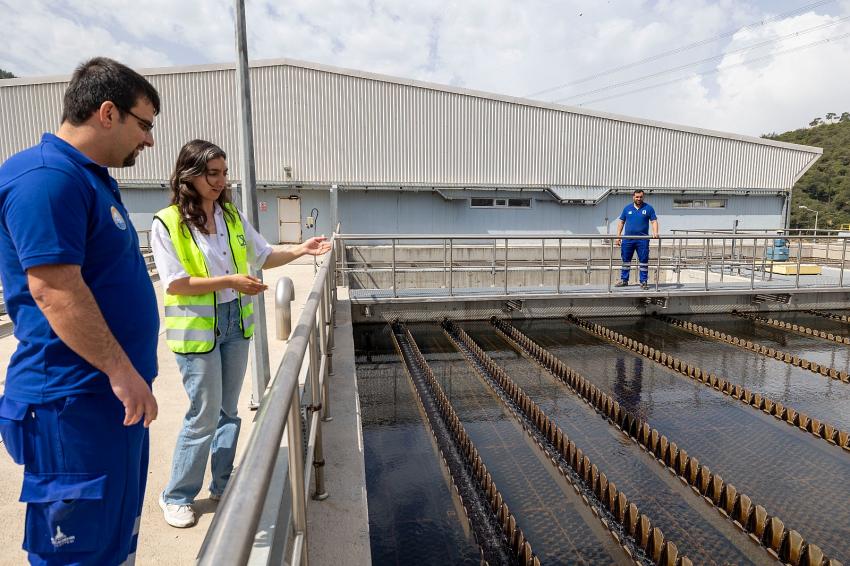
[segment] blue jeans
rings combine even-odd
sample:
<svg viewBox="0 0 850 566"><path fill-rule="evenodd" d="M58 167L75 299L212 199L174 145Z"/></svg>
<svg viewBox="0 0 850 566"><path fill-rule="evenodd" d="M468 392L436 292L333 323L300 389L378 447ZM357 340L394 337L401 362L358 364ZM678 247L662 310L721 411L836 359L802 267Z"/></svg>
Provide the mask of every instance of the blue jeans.
<svg viewBox="0 0 850 566"><path fill-rule="evenodd" d="M648 280L648 267L650 247L650 243L648 239L644 240L637 240L632 239L628 240L622 240L621 247L621 257L622 261L621 280L628 282L629 278L630 265L635 251L637 252L639 263L639 279L640 283L646 283Z"/></svg>
<svg viewBox="0 0 850 566"><path fill-rule="evenodd" d="M203 354L176 354L177 362L183 378L184 387L190 399L190 407L184 418L184 422L175 447L170 481L163 493L163 500L173 504L191 504L201 489L208 456L212 451L211 460L212 482L209 488L212 494L222 495L232 472L241 420L237 415L237 404L247 365L250 341L244 338L241 327L239 299L217 305L216 345L213 351Z"/></svg>

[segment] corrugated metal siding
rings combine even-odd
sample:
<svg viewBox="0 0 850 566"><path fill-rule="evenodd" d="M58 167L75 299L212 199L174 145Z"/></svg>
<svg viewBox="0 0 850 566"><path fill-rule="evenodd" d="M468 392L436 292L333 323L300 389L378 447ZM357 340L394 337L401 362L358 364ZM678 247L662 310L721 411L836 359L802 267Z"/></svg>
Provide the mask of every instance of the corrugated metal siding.
<svg viewBox="0 0 850 566"><path fill-rule="evenodd" d="M430 192L370 191L343 191L339 195L339 216L344 233L478 233L501 234L505 232L567 234L615 233L617 218L624 206L632 201L628 195L611 195L595 206L561 205L540 193L535 193L531 209L471 209L467 198L448 201ZM668 233L674 229L730 230L738 219L740 229L775 229L783 225L782 210L784 199L777 195L729 196L726 209L672 209L673 195L650 195L648 200L657 211L662 233ZM268 203L267 211L259 213L261 234L271 243L278 243L278 199L294 194L300 195L302 223L314 206L319 212L316 234L330 234L328 193L324 191L268 190L260 189L257 200ZM168 203L168 191L145 189L122 189L122 196L136 230L149 230L153 214ZM313 235L313 230L304 228L302 233L305 238Z"/></svg>
<svg viewBox="0 0 850 566"><path fill-rule="evenodd" d="M811 152L523 104L292 65L276 65L251 68L258 180L309 183L502 186L583 186L683 188L790 188L799 173L818 157ZM238 126L234 70L226 69L150 76L162 96L163 110L155 128L156 146L143 154L135 168L114 172L118 179L159 181L168 177L180 144L194 137L210 138L235 157L238 147ZM0 86L0 160L35 142L42 131L56 129L64 83ZM239 177L238 159L229 160L233 179ZM292 167L292 179L285 177L284 166Z"/></svg>

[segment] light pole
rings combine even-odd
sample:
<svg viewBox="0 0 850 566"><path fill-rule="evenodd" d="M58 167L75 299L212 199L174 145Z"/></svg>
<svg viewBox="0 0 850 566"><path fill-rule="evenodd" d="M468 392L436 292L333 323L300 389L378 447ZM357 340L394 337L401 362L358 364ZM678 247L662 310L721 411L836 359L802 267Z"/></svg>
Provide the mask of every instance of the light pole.
<svg viewBox="0 0 850 566"><path fill-rule="evenodd" d="M799 208L802 209L810 211L815 213L814 234L814 238L816 239L817 238L817 234L818 220L819 211L810 208L804 205L799 205Z"/></svg>

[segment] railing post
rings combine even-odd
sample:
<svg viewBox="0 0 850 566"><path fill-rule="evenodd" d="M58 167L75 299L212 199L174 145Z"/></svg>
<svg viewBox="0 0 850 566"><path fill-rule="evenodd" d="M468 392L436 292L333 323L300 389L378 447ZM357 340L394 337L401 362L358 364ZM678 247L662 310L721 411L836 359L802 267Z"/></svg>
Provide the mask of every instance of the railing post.
<svg viewBox="0 0 850 566"><path fill-rule="evenodd" d="M761 276L761 280L764 281L766 276L766 253L768 245L768 239L766 236L763 241L763 249L761 255L761 259L762 261L761 266L762 272Z"/></svg>
<svg viewBox="0 0 850 566"><path fill-rule="evenodd" d="M330 351L330 329L327 322L325 306L327 303L327 296L325 293L321 299L319 314L319 351L325 362L325 366L324 375L320 376L322 388L321 392L323 408L322 409L322 421L329 422L334 419L331 415L331 405L329 393L329 382L328 377L331 370L332 355ZM319 368L322 368L320 363Z"/></svg>
<svg viewBox="0 0 850 566"><path fill-rule="evenodd" d="M396 276L396 240L392 238L392 283L393 297L397 297Z"/></svg>
<svg viewBox="0 0 850 566"><path fill-rule="evenodd" d="M449 239L449 274L448 272L449 280L449 295L453 295L453 239Z"/></svg>
<svg viewBox="0 0 850 566"><path fill-rule="evenodd" d="M661 256L663 248L662 247L662 241L660 237L658 239L658 245L656 273L656 291L659 291L660 285L661 263Z"/></svg>
<svg viewBox="0 0 850 566"><path fill-rule="evenodd" d="M613 263L615 242L615 238L610 238L609 257L608 283L608 293L611 293L612 289Z"/></svg>
<svg viewBox="0 0 850 566"><path fill-rule="evenodd" d="M680 237L678 241L678 251L677 268L678 266L677 273L677 278L676 282L678 287L681 283L681 274L683 267L684 263L682 259L682 238Z"/></svg>
<svg viewBox="0 0 850 566"><path fill-rule="evenodd" d="M447 240L443 238L443 281L442 288L445 288L447 285Z"/></svg>
<svg viewBox="0 0 850 566"><path fill-rule="evenodd" d="M592 260L593 240L591 237L588 244L588 254L586 266L586 279L588 286L591 282Z"/></svg>
<svg viewBox="0 0 850 566"><path fill-rule="evenodd" d="M825 261L825 265L829 266L829 258L831 239L832 237L831 232L827 232L826 240Z"/></svg>
<svg viewBox="0 0 850 566"><path fill-rule="evenodd" d="M543 287L545 282L545 238L543 238L541 246L541 277L540 286Z"/></svg>
<svg viewBox="0 0 850 566"><path fill-rule="evenodd" d="M750 286L751 290L754 289L755 271L756 266L757 244L758 239L754 237L753 242L753 255L751 265L751 277Z"/></svg>
<svg viewBox="0 0 850 566"><path fill-rule="evenodd" d="M704 259L705 263L704 274L704 289L707 291L709 288L709 276L708 253L708 239L704 239Z"/></svg>
<svg viewBox="0 0 850 566"><path fill-rule="evenodd" d="M796 271L795 284L795 288L799 288L799 283L801 263L802 253L802 236L800 236L798 240L798 249Z"/></svg>
<svg viewBox="0 0 850 566"><path fill-rule="evenodd" d="M720 271L720 280L721 284L724 280L725 268L725 251L726 249L725 236L722 240L721 258Z"/></svg>
<svg viewBox="0 0 850 566"><path fill-rule="evenodd" d="M557 275L556 290L557 294L560 294L561 284L561 276L562 254L562 238L558 238L558 258Z"/></svg>
<svg viewBox="0 0 850 566"><path fill-rule="evenodd" d="M312 414L316 412L320 413L324 410L321 379L322 380L321 370L320 335L323 322L320 316L319 324L311 329L308 341L310 370L309 374L311 393L311 405L308 409L307 418L308 422L312 421ZM314 468L315 478L314 492L312 498L320 501L327 498L328 494L325 488L324 475L324 464L322 434L322 418L316 420L315 442L312 464ZM302 491L308 486L302 486ZM321 316L321 306L319 312Z"/></svg>
<svg viewBox="0 0 850 566"><path fill-rule="evenodd" d="M493 239L492 260L492 275L493 279L491 287L495 287L496 283L497 261L497 243L496 239Z"/></svg>
<svg viewBox="0 0 850 566"><path fill-rule="evenodd" d="M508 240L509 239L505 238L505 295L509 295L508 288Z"/></svg>
<svg viewBox="0 0 850 566"><path fill-rule="evenodd" d="M300 407L298 396L298 386L297 379L293 386L295 390L290 406L287 420L288 444L288 461L290 484L292 512L292 526L297 541L300 537L301 543L300 564L304 566L308 565L307 547L307 533L306 500L304 488L304 459L303 434Z"/></svg>
<svg viewBox="0 0 850 566"><path fill-rule="evenodd" d="M843 236L842 241L842 253L840 270L839 281L839 287L843 287L844 274L846 257L847 245L847 238Z"/></svg>

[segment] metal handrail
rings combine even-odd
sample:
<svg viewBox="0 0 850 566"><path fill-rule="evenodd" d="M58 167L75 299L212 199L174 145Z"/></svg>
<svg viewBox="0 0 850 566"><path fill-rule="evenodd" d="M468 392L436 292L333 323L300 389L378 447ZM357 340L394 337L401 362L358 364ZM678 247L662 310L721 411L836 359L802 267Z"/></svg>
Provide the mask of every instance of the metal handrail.
<svg viewBox="0 0 850 566"><path fill-rule="evenodd" d="M288 433L288 470L292 512L289 525L276 525L272 537L285 537L292 530L295 536L291 545L269 543L270 548L292 548L290 557L274 557L276 563L307 564L306 493L310 485L311 467L315 467L316 483L315 499L324 499L323 459L321 435L321 421L329 420L327 376L331 371L330 350L333 346L333 329L335 286L335 238L331 237L331 250L317 273L298 322L291 335L282 361L260 404L255 424L237 472L229 483L198 555L198 563L204 565L242 565L248 562L254 543L260 518L266 505L284 431ZM313 457L306 461L302 427L301 394L298 379L306 357L309 361L308 382L304 389L312 393L307 419L311 424L307 450ZM283 510L286 498L281 498L279 504Z"/></svg>
<svg viewBox="0 0 850 566"><path fill-rule="evenodd" d="M454 234L335 234L338 241L370 241L383 240L387 241L416 240L430 241L455 240L485 240L489 241L520 240L580 240L592 239L597 240L617 239L616 234L577 234L543 233L534 234L522 233L479 234L475 233L466 234L458 233ZM660 234L657 238L663 240L677 240L682 239L695 240L729 238L752 240L770 238L774 235L781 235L781 231L757 233L739 231L735 233L715 230L703 232L683 233ZM619 239L655 239L649 236L623 236ZM805 238L805 236L787 235L789 239ZM835 236L835 238L845 238L850 236Z"/></svg>
<svg viewBox="0 0 850 566"><path fill-rule="evenodd" d="M564 295L568 286L562 281L561 272L585 271L585 285L591 284L591 274L608 271L607 293L615 292L612 288L615 273L621 269L619 256L613 242L617 237L611 234L337 234L341 255L345 257L346 246L393 248L390 259L378 258L367 262L348 257L340 268L347 280L358 274L381 274L382 272L392 272L391 297L398 298L406 274L443 272L442 285L419 284L412 287L430 289L429 296L440 292L435 288L448 286L447 294L454 297L482 296L478 287L496 287L496 274L504 274L503 295L532 293ZM823 246L813 248L805 236L782 235L783 240L788 240L789 259L783 264L796 266L788 280L775 276L777 260L765 257L777 236L769 234L710 232L690 235L660 235L652 247L653 256L649 268L656 273L651 281L655 292L661 292L663 283L673 282L672 274L675 274L675 285L682 287L681 274L683 270L692 270L691 283L701 284L703 291L746 286L751 292L758 288L784 290L801 288L799 274L804 260L824 251ZM819 263L840 272L834 278L831 273L815 281L818 288L844 288L843 268L846 266L847 236L830 236L826 241L826 257L813 258ZM442 266L439 257L405 258L399 252L399 246L443 247ZM491 282L483 283L484 278L477 276L474 283L465 286L454 276L459 274L493 273ZM454 259L452 252L462 246L481 248L480 257ZM542 251L540 257L510 258L510 247ZM587 251L586 257L563 258L564 249L578 250L584 247ZM525 283L510 286L508 276L519 272L525 273ZM622 240L646 240L648 236L622 236ZM545 285L547 273L557 272L551 284ZM547 248L557 247L557 263L553 253L545 254ZM365 288L383 290L385 285L376 283ZM539 272L538 285L529 282L534 280L533 271ZM594 251L607 248L608 253L594 256ZM671 274L671 279L661 282L662 274ZM719 273L720 282L713 280L713 273ZM472 292L464 292L463 287L478 289ZM498 246L503 246L504 254L497 253ZM769 284L757 284L758 281L770 280ZM804 255L804 244L810 249Z"/></svg>

